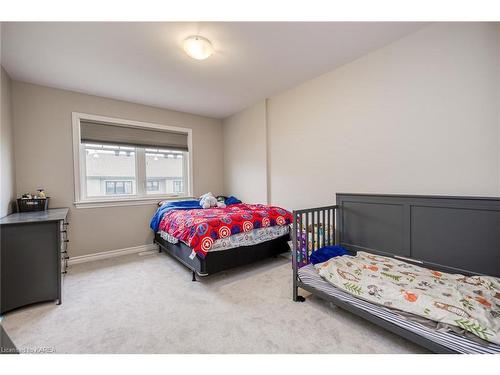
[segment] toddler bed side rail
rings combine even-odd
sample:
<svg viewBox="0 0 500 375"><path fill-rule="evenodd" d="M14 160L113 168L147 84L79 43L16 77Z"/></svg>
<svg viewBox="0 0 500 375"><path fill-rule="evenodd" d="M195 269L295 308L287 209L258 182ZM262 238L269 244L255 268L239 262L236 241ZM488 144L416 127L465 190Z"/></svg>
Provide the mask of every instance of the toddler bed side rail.
<svg viewBox="0 0 500 375"><path fill-rule="evenodd" d="M293 210L292 241L292 255L293 277L293 300L303 302L304 298L298 295L299 280L298 279L298 269L309 264L309 256L313 251L325 246L332 246L336 244L336 233L335 226L336 214L339 207L335 205L298 210Z"/></svg>

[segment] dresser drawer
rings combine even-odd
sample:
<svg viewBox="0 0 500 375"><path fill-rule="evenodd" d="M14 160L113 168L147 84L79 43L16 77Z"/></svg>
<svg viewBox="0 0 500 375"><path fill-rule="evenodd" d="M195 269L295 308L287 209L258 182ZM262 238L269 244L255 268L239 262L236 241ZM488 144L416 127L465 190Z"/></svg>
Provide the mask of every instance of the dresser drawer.
<svg viewBox="0 0 500 375"><path fill-rule="evenodd" d="M61 274L64 275L67 273L68 262L69 258L68 250L69 244L69 235L68 228L69 224L65 221L61 220L59 228L61 248L60 247L61 255Z"/></svg>

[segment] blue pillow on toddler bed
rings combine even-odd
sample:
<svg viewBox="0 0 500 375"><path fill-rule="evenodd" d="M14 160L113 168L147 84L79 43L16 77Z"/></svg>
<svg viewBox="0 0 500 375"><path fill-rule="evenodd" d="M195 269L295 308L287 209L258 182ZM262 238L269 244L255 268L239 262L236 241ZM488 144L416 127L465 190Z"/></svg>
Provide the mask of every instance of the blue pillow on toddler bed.
<svg viewBox="0 0 500 375"><path fill-rule="evenodd" d="M326 246L316 250L312 252L309 258L311 263L315 264L324 262L334 257L351 254L348 250L338 245L333 246Z"/></svg>

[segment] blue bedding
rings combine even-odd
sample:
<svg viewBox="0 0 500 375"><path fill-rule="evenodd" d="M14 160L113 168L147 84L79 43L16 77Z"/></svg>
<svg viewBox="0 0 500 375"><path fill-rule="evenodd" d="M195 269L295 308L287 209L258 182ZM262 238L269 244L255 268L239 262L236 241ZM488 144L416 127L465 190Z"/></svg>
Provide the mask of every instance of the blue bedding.
<svg viewBox="0 0 500 375"><path fill-rule="evenodd" d="M199 203L199 200L188 200L184 201L175 201L166 203L159 207L152 218L150 224L150 228L155 232L157 232L159 228L159 225L164 214L172 210L183 210L198 209L202 209Z"/></svg>
<svg viewBox="0 0 500 375"><path fill-rule="evenodd" d="M224 203L228 206L230 205L242 203L241 200L240 200L233 196L229 196L231 197L226 198Z"/></svg>
<svg viewBox="0 0 500 375"><path fill-rule="evenodd" d="M200 201L197 199L192 199L187 201L175 201L162 204L156 211L151 220L149 226L156 234L160 225L161 220L166 213L173 210L196 210L204 208L200 206ZM235 204L242 203L239 199L232 195L230 197L225 199L224 203L228 206Z"/></svg>
<svg viewBox="0 0 500 375"><path fill-rule="evenodd" d="M333 246L326 246L316 250L312 252L309 258L311 263L315 264L324 262L334 257L339 256L350 254L348 250L338 245Z"/></svg>
<svg viewBox="0 0 500 375"><path fill-rule="evenodd" d="M200 200L187 200L185 201L174 201L165 203L159 207L152 218L150 222L150 227L155 233L158 231L160 223L164 214L172 210L181 210L202 209L203 207L199 205ZM227 206L240 203L242 202L234 196L231 196L225 199L225 203Z"/></svg>

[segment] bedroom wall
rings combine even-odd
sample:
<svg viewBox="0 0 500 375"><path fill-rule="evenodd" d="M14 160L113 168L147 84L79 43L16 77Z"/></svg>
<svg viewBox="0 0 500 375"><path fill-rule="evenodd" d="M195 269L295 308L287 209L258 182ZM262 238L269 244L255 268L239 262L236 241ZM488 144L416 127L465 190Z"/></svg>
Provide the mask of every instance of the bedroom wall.
<svg viewBox="0 0 500 375"><path fill-rule="evenodd" d="M499 74L499 41L498 24L476 23L436 23L330 72L270 98L268 102L268 130L269 156L268 163L270 202L292 209L333 203L337 192L398 193L460 195L500 195ZM250 158L251 154L239 156Z"/></svg>
<svg viewBox="0 0 500 375"><path fill-rule="evenodd" d="M500 168L500 63L497 66L497 82L498 94L497 98L498 104L497 103L498 113L498 142L499 156L499 170ZM499 42L497 46L497 58L499 62L500 62L500 22L498 22L497 25L497 37ZM499 177L498 184L499 182L498 194L500 197L500 170L499 173Z"/></svg>
<svg viewBox="0 0 500 375"><path fill-rule="evenodd" d="M12 81L4 68L0 66L1 74L1 85L0 110L1 114L0 125L0 156L1 160L0 169L0 218L12 212L12 207L11 203L15 198L15 182L14 151L13 127L12 114L11 91Z"/></svg>
<svg viewBox="0 0 500 375"><path fill-rule="evenodd" d="M15 128L15 149L17 180L17 193L34 190L38 187L43 187L51 198L51 207L70 207L70 257L149 244L152 240L152 234L149 228L149 221L155 209L155 204L119 207L93 208L75 208L73 204L75 199L74 194L72 148L72 128L71 115L73 111L134 120L186 127L193 129L194 195L200 195L208 190L219 195L223 190L223 165L221 121L199 116L73 92L13 81L12 97Z"/></svg>
<svg viewBox="0 0 500 375"><path fill-rule="evenodd" d="M266 159L266 102L263 100L238 113L223 120L224 160L224 195L234 195L245 202L262 203L267 202L267 193L266 176L267 170Z"/></svg>

